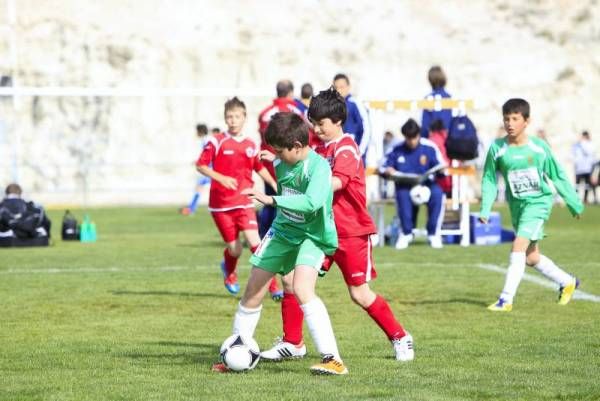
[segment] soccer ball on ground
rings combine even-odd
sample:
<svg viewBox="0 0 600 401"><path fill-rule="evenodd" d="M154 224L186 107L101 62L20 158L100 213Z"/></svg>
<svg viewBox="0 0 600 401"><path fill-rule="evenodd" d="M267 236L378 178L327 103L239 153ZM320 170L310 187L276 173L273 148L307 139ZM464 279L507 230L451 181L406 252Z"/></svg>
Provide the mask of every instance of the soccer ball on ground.
<svg viewBox="0 0 600 401"><path fill-rule="evenodd" d="M238 334L234 334L226 339L223 343L220 349L220 354L221 360L225 365L228 368L233 371L244 371L253 369L257 364L260 358L260 351L258 345L254 339L245 337Z"/></svg>
<svg viewBox="0 0 600 401"><path fill-rule="evenodd" d="M409 194L412 201L414 205L420 205L424 204L428 202L431 196L431 190L427 186L421 185L416 185L410 190Z"/></svg>

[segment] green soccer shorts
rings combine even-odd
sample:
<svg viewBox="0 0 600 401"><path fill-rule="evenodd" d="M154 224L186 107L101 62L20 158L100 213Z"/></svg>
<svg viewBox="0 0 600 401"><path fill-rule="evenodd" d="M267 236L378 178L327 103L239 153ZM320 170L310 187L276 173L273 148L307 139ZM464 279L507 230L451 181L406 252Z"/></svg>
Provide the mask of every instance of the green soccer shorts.
<svg viewBox="0 0 600 401"><path fill-rule="evenodd" d="M516 236L529 239L531 241L537 241L544 238L544 225L546 221L547 212L543 208L535 207L527 207L527 206L512 215L512 223L515 230Z"/></svg>
<svg viewBox="0 0 600 401"><path fill-rule="evenodd" d="M292 243L271 229L269 229L256 250L249 260L252 265L264 270L277 274L285 275L292 271L297 265L306 265L314 268L319 272L325 257L325 252L309 239L305 239L299 244Z"/></svg>

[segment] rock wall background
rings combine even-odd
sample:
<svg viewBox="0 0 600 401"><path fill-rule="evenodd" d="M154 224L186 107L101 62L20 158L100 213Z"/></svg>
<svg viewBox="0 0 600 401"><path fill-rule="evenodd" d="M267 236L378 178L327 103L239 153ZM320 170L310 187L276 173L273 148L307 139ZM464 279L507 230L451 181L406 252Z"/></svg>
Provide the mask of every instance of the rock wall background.
<svg viewBox="0 0 600 401"><path fill-rule="evenodd" d="M0 75L11 75L18 86L66 86L148 90L144 97L73 97L21 96L14 100L0 97L0 182L3 187L17 175L30 197L48 204L185 203L193 189L195 174L192 164L198 153L193 126L200 121L223 128L222 105L228 96L239 94L248 105L247 134L255 135L257 113L270 102L277 79L291 78L298 88L304 82L312 82L316 89L326 88L335 72L349 73L355 93L363 99L420 99L430 90L425 76L430 64L442 64L449 77L447 89L457 98L475 99L478 107L470 112L483 140L492 139L501 121L500 106L509 97L522 96L532 103L531 133L545 127L551 144L566 168L571 170L570 147L584 128L590 131L600 153L600 113L596 97L600 90L600 7L598 0L478 1L313 1L158 1L0 0L0 28L16 37L16 71L11 61L11 35L0 35ZM156 88L204 89L205 96L154 96L151 91ZM386 115L384 126L397 132L405 118L419 113L399 112ZM16 11L16 24L12 24L6 9L12 5Z"/></svg>

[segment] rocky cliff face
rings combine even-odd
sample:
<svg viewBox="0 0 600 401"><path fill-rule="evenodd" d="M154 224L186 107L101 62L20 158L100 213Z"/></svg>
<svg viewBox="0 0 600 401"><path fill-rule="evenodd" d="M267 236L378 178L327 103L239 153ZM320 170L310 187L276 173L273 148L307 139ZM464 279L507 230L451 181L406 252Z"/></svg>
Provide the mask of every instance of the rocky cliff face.
<svg viewBox="0 0 600 401"><path fill-rule="evenodd" d="M0 36L0 74L13 76L15 85L112 88L127 96L24 96L0 99L0 182L8 182L16 174L31 196L49 203L184 202L193 188L194 174L192 163L197 153L193 127L198 120L223 127L221 106L227 97L238 94L248 103L248 134L255 134L257 113L270 101L277 79L292 78L297 86L309 81L318 89L326 88L335 72L349 73L355 93L364 99L419 99L429 91L425 73L431 64L442 64L449 77L447 89L456 97L476 100L477 108L469 112L484 138L492 138L501 122L500 105L509 97L525 97L532 103L532 131L544 127L560 160L569 166L569 148L582 129L588 129L600 145L600 113L595 98L600 91L600 7L597 0L565 1L399 1L390 0L345 2L308 0L293 2L188 1L168 2L159 0L106 2L4 0L2 5L12 4L16 11L16 24L6 15L0 16L6 35ZM396 131L404 119L416 112L399 112L385 116L385 126ZM155 92L156 88L198 89L195 97L183 91L176 93ZM11 61L11 49L15 49L16 64Z"/></svg>

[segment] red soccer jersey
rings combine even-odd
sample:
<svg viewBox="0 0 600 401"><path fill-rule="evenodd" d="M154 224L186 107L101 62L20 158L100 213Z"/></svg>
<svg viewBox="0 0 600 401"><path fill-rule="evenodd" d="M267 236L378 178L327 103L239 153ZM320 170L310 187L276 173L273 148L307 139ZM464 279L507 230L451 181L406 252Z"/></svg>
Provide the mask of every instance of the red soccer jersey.
<svg viewBox="0 0 600 401"><path fill-rule="evenodd" d="M258 119L259 125L259 132L261 136L261 149L264 149L274 153L274 149L265 142L265 133L270 121L275 114L281 112L292 112L299 115L304 118L305 118L301 110L296 105L293 99L285 98L275 98L272 104L260 112ZM310 130L309 133L309 146L314 148L322 141ZM272 163L264 160L264 165L268 170L273 178L276 178L275 172Z"/></svg>
<svg viewBox="0 0 600 401"><path fill-rule="evenodd" d="M235 178L238 184L237 189L228 189L215 180L211 181L209 200L209 211L222 211L240 208L247 208L254 207L253 203L247 196L240 193L242 190L253 186L252 171L259 171L264 167L258 157L258 146L252 139L241 137L234 137L227 133L219 133L209 138L196 164L198 166L209 166L212 162L212 169L221 174Z"/></svg>
<svg viewBox="0 0 600 401"><path fill-rule="evenodd" d="M377 231L374 223L367 210L366 197L366 181L364 168L358 147L350 135L344 134L341 138L318 146L315 151L328 160L332 170L332 175L342 181L342 188L334 192L333 205L334 219L339 237L351 237L371 234Z"/></svg>

